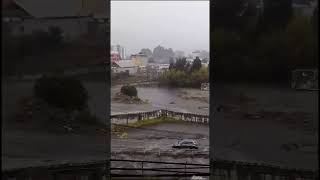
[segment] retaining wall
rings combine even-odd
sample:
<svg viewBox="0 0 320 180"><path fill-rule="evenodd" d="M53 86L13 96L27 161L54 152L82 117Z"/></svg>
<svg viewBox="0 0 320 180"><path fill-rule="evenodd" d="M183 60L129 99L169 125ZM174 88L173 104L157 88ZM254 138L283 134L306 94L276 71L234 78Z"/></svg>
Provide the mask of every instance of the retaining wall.
<svg viewBox="0 0 320 180"><path fill-rule="evenodd" d="M188 122L198 123L207 124L209 123L209 116L207 115L196 114L190 113L186 113L178 112L167 110L160 109L160 110L151 111L147 112L142 112L134 113L122 114L112 115L111 118L111 123L114 124L127 124L136 122L141 120L152 119L163 117L168 117L181 120Z"/></svg>

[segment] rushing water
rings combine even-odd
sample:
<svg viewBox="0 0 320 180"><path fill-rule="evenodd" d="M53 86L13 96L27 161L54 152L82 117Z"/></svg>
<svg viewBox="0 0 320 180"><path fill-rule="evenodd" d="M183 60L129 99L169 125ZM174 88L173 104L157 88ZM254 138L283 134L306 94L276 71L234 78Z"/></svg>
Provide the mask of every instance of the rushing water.
<svg viewBox="0 0 320 180"><path fill-rule="evenodd" d="M114 114L122 113L133 112L149 111L157 109L166 109L181 112L186 112L204 114L208 114L208 109L205 107L208 107L209 91L202 91L197 89L181 88L174 88L176 89L171 88L153 87L137 87L139 99L140 98L145 101L146 100L150 103L146 104L130 104L120 103L112 101L111 104L111 113ZM116 93L120 91L120 86L114 86L111 90L111 96L113 97Z"/></svg>

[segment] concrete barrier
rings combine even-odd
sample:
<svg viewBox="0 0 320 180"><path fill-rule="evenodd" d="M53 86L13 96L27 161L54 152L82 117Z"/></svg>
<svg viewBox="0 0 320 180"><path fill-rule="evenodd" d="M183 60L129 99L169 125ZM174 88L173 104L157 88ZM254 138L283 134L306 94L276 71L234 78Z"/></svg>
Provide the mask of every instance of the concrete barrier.
<svg viewBox="0 0 320 180"><path fill-rule="evenodd" d="M111 123L114 124L127 124L136 122L140 120L153 119L163 117L167 117L188 122L205 124L209 124L209 117L208 115L204 115L191 113L186 113L178 112L167 110L160 109L155 111L143 112L133 113L123 114L111 115Z"/></svg>

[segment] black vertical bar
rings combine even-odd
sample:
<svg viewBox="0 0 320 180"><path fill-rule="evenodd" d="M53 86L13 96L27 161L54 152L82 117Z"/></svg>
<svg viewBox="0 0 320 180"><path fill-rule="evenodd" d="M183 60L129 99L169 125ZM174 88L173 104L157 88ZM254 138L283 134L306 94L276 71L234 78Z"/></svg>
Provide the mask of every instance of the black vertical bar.
<svg viewBox="0 0 320 180"><path fill-rule="evenodd" d="M111 112L111 66L110 46L111 40L111 27L110 23L111 13L111 5L110 1L107 1L106 13L108 18L107 25L108 28L106 32L106 39L108 39L107 44L106 42L107 49L106 53L107 61L107 65L106 70L107 68L106 79L106 86L107 84L106 91L107 95L106 96L106 100L109 104L109 105L106 109L106 135L106 142L107 146L106 157L107 160L105 165L106 167L105 172L106 180L110 180L111 178L111 171L110 173L111 163L110 161L111 157L111 122L110 118Z"/></svg>
<svg viewBox="0 0 320 180"><path fill-rule="evenodd" d="M211 35L211 33L213 29L213 14L211 10L212 6L212 1L209 1L209 8L210 18L209 16L210 27L209 40L210 38L209 47L210 51L209 52L210 59L209 64L209 117L208 121L209 127L209 152L210 172L210 180L214 179L214 153L213 148L214 150L213 144L214 146L213 135L213 130L214 124L213 126L213 121L214 115L213 117L214 107L214 103L213 90L214 86L213 85L214 80L213 77L214 77L213 72L214 67L212 63L210 63L214 58L213 54L211 51L213 48L212 43L213 45L213 39Z"/></svg>

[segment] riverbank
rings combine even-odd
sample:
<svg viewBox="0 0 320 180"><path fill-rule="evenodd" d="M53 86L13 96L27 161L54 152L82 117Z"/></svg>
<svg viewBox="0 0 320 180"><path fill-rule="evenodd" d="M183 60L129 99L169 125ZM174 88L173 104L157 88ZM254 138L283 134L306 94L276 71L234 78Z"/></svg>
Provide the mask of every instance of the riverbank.
<svg viewBox="0 0 320 180"><path fill-rule="evenodd" d="M143 101L147 101L150 103L148 104L131 105L129 104L120 103L113 101L111 103L111 113L114 114L132 113L137 112L142 112L151 111L159 109L166 109L178 112L193 113L207 115L209 114L209 91L201 91L200 89L184 88L172 88L150 87L137 87L138 95ZM116 93L120 91L121 86L111 86L111 97L115 97Z"/></svg>

